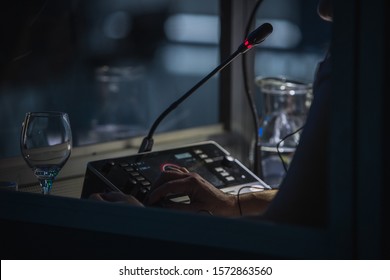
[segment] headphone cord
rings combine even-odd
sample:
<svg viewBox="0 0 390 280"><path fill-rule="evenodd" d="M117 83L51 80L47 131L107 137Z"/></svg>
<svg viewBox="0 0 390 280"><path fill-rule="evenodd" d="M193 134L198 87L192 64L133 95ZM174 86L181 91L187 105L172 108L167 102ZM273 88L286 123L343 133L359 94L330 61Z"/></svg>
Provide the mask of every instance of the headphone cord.
<svg viewBox="0 0 390 280"><path fill-rule="evenodd" d="M283 158L281 153L280 148L281 143L285 141L288 138L292 136L300 131L305 127L303 126L302 126L295 131L285 136L277 143L276 147L278 155L283 165L285 172L287 172L288 168L286 163Z"/></svg>
<svg viewBox="0 0 390 280"><path fill-rule="evenodd" d="M243 80L245 91L246 96L249 104L254 126L255 132L255 140L253 146L253 166L252 168L254 172L258 177L263 178L263 174L260 163L261 161L261 154L257 146L259 142L259 137L258 133L259 125L258 114L255 102L250 89L248 75L247 70L247 66L246 53L244 53L242 60L242 66ZM248 20L245 32L245 39L248 35L258 9L263 0L258 0L252 10L249 20Z"/></svg>
<svg viewBox="0 0 390 280"><path fill-rule="evenodd" d="M263 190L267 190L265 188L261 187L248 186L244 186L240 188L237 193L237 203L239 210L240 216L243 216L242 207L240 201L240 194L243 189L250 188L265 191Z"/></svg>

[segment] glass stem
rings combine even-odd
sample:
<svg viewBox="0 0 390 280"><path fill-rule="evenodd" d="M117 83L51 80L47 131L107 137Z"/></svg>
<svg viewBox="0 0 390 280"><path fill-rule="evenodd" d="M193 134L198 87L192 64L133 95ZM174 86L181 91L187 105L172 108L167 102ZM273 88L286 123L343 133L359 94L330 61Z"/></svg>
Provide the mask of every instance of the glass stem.
<svg viewBox="0 0 390 280"><path fill-rule="evenodd" d="M53 180L51 179L41 179L40 182L42 194L46 195L50 194L51 188L52 190Z"/></svg>

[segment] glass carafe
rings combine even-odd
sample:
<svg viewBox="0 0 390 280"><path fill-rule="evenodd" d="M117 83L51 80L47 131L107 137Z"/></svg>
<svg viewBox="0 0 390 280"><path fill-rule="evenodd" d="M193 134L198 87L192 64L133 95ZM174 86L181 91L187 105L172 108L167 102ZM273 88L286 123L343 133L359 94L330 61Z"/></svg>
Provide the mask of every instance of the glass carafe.
<svg viewBox="0 0 390 280"><path fill-rule="evenodd" d="M278 78L272 77L256 77L256 84L260 89L262 108L262 116L259 131L259 140L258 147L261 153L261 163L264 181L274 187L278 187L284 177L299 141L301 128L305 124L307 113L311 103L312 91L312 85L308 83L297 82L283 77Z"/></svg>

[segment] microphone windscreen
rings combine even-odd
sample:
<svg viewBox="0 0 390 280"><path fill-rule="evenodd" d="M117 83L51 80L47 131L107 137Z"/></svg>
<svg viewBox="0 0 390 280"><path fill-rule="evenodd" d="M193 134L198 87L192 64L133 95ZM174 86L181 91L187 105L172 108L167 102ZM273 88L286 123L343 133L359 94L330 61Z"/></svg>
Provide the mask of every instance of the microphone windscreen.
<svg viewBox="0 0 390 280"><path fill-rule="evenodd" d="M260 43L266 39L272 32L273 30L273 26L269 23L264 23L248 35L248 37L246 41L251 45L256 45Z"/></svg>

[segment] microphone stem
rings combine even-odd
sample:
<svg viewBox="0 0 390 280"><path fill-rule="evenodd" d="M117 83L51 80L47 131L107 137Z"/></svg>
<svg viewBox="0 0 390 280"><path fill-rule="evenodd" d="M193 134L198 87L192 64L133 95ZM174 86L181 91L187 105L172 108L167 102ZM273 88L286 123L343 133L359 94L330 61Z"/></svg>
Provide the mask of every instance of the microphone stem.
<svg viewBox="0 0 390 280"><path fill-rule="evenodd" d="M239 48L224 61L206 76L196 84L189 90L177 100L170 105L165 111L163 111L153 124L150 129L148 135L144 138L139 150L139 153L151 151L153 144L153 136L156 129L162 120L172 111L180 104L186 99L201 86L206 82L213 76L224 68L234 60L237 56L243 52L241 48Z"/></svg>

